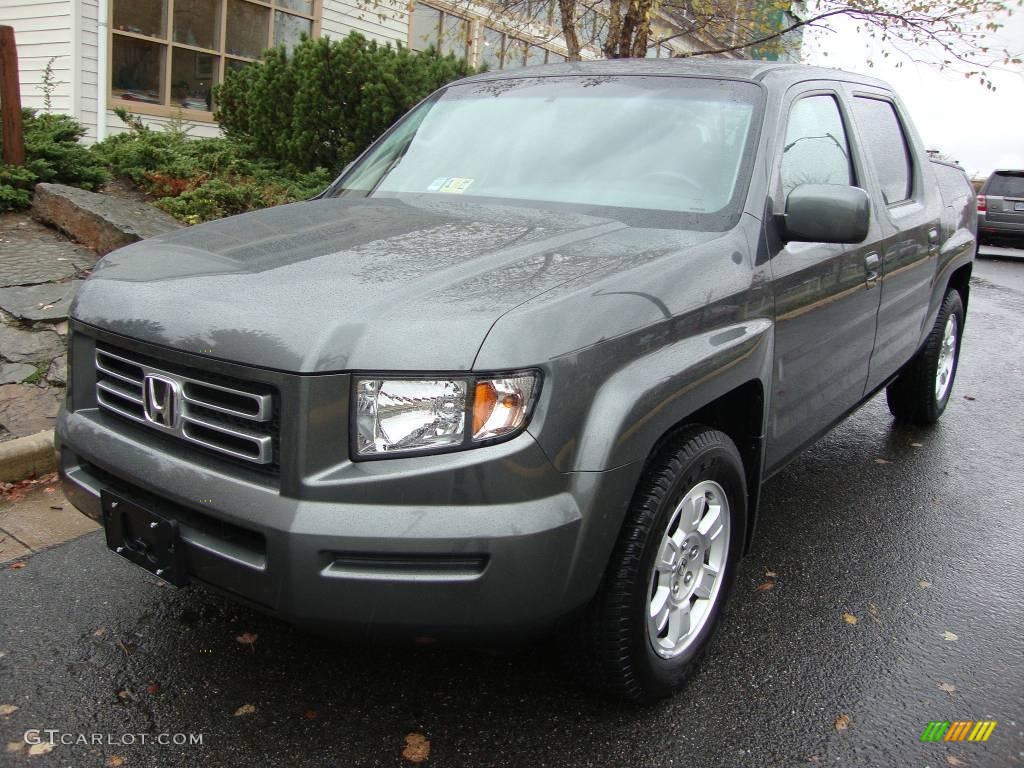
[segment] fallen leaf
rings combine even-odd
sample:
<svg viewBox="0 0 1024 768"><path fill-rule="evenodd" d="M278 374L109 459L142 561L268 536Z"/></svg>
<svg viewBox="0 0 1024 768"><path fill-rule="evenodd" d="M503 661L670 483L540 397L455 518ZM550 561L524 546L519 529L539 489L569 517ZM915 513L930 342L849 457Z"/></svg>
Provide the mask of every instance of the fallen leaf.
<svg viewBox="0 0 1024 768"><path fill-rule="evenodd" d="M911 442L910 444L911 446L916 448L923 447L923 444L919 442Z"/></svg>
<svg viewBox="0 0 1024 768"><path fill-rule="evenodd" d="M943 634L944 639L947 641L956 641L959 639L957 634L947 630Z"/></svg>
<svg viewBox="0 0 1024 768"><path fill-rule="evenodd" d="M56 488L51 486L44 489L44 493L54 493L56 489L54 489Z"/></svg>
<svg viewBox="0 0 1024 768"><path fill-rule="evenodd" d="M420 763L424 762L429 758L430 750L430 743L425 736L419 733L410 733L405 738L405 747L402 752L402 757L406 760L413 763Z"/></svg>
<svg viewBox="0 0 1024 768"><path fill-rule="evenodd" d="M873 602L869 602L867 608L870 615L877 617L879 613L879 609L877 607Z"/></svg>
<svg viewBox="0 0 1024 768"><path fill-rule="evenodd" d="M15 705L11 704L0 704L0 717L7 717L9 716L19 709L19 707Z"/></svg>
<svg viewBox="0 0 1024 768"><path fill-rule="evenodd" d="M253 649L255 643L258 637L259 636L255 633L246 632L236 637L236 641L242 645L246 645Z"/></svg>
<svg viewBox="0 0 1024 768"><path fill-rule="evenodd" d="M125 760L121 757L116 755L112 755L107 757L104 764L105 768L120 768L125 764Z"/></svg>
<svg viewBox="0 0 1024 768"><path fill-rule="evenodd" d="M951 754L946 754L946 760L947 764L953 768L963 768L969 764L962 760Z"/></svg>
<svg viewBox="0 0 1024 768"><path fill-rule="evenodd" d="M927 589L931 587L931 583L925 580L922 580L918 581L918 586L923 589Z"/></svg>
<svg viewBox="0 0 1024 768"><path fill-rule="evenodd" d="M938 689L950 695L956 692L956 687L952 684L944 682L941 682L937 684Z"/></svg>
<svg viewBox="0 0 1024 768"><path fill-rule="evenodd" d="M251 704L244 704L237 709L234 714L236 716L241 716L253 714L256 712L256 707Z"/></svg>
<svg viewBox="0 0 1024 768"><path fill-rule="evenodd" d="M28 751L28 755L35 756L47 754L54 749L54 744L47 742L41 742L31 746Z"/></svg>
<svg viewBox="0 0 1024 768"><path fill-rule="evenodd" d="M102 637L106 635L107 631L106 629L101 627L95 630L93 634L94 637Z"/></svg>
<svg viewBox="0 0 1024 768"><path fill-rule="evenodd" d="M26 562L15 562L8 567L13 570L22 569L26 567Z"/></svg>
<svg viewBox="0 0 1024 768"><path fill-rule="evenodd" d="M127 701L131 699L131 694L126 690L123 689L116 691L116 696L123 701Z"/></svg>
<svg viewBox="0 0 1024 768"><path fill-rule="evenodd" d="M851 719L847 714L842 714L835 719L834 724L835 729L839 731L844 731L848 729L851 723Z"/></svg>
<svg viewBox="0 0 1024 768"><path fill-rule="evenodd" d="M774 571L770 570L766 570L765 573L765 577L773 579L777 578L777 573Z"/></svg>
<svg viewBox="0 0 1024 768"><path fill-rule="evenodd" d="M313 710L308 710L303 714L307 719L312 720L317 719L318 715L317 711Z"/></svg>
<svg viewBox="0 0 1024 768"><path fill-rule="evenodd" d="M50 508L52 510L63 510L63 506L61 505L51 505Z"/></svg>
<svg viewBox="0 0 1024 768"><path fill-rule="evenodd" d="M858 620L856 616L847 612L842 613L842 618L848 625L856 625Z"/></svg>
<svg viewBox="0 0 1024 768"><path fill-rule="evenodd" d="M970 401L974 401L977 399L973 396L967 395L964 395L964 399Z"/></svg>
<svg viewBox="0 0 1024 768"><path fill-rule="evenodd" d="M889 464L890 462L889 460L882 458L875 458L874 461L877 464Z"/></svg>
<svg viewBox="0 0 1024 768"><path fill-rule="evenodd" d="M159 684L155 683L150 683L146 689L147 693L154 695L160 692L160 688Z"/></svg>
<svg viewBox="0 0 1024 768"><path fill-rule="evenodd" d="M25 746L24 742L20 741L16 741L14 742L8 742L5 747L5 752L10 753L18 752Z"/></svg>
<svg viewBox="0 0 1024 768"><path fill-rule="evenodd" d="M770 590L774 588L776 584L774 581L768 581L762 583L757 586L756 590L760 592L765 592Z"/></svg>

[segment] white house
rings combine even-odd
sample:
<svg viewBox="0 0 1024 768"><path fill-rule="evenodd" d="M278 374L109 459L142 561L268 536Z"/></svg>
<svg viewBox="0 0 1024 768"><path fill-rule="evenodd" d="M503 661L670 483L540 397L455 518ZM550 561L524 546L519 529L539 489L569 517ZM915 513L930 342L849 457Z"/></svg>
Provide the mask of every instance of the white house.
<svg viewBox="0 0 1024 768"><path fill-rule="evenodd" d="M154 125L180 116L192 124L192 136L215 135L218 129L213 120L211 89L229 69L246 66L272 45L294 46L302 34L341 37L356 29L369 38L422 50L431 44L493 69L564 60L566 51L554 27L555 1L530 0L528 17L503 20L492 13L476 13L470 0L239 0L0 0L0 24L14 26L18 51L23 105L43 107L42 79L48 62L57 85L51 97L53 110L76 116L87 128L90 141L127 129L112 110L122 106ZM683 35L648 52L653 57L702 47L698 40ZM595 28L601 18L594 14Z"/></svg>

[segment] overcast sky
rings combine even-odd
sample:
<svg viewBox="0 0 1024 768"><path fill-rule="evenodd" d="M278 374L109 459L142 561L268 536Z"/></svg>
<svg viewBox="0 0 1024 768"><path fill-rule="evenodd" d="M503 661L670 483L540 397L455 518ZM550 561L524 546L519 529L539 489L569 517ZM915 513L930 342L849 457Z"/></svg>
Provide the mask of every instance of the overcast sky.
<svg viewBox="0 0 1024 768"><path fill-rule="evenodd" d="M986 90L976 79L965 79L963 72L939 71L936 67L915 63L891 50L889 58L882 57L883 45L856 31L854 21L842 19L832 25L836 32L813 30L805 35L804 58L808 63L836 67L879 77L893 85L907 106L927 149L937 149L959 161L971 175L987 176L994 168L1024 168L1024 65L1010 66L1008 72L990 68L989 75L998 88L994 93ZM1024 50L1024 11L1002 20L1006 25L991 41L1018 53ZM868 57L874 61L874 68L866 64ZM896 61L903 61L902 68L895 67Z"/></svg>

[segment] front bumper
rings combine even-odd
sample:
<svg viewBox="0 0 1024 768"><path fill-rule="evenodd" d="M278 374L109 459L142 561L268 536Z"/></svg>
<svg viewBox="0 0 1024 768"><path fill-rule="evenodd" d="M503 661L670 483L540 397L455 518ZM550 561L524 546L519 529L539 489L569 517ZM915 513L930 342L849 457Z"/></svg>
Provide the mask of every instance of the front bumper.
<svg viewBox="0 0 1024 768"><path fill-rule="evenodd" d="M100 490L111 490L177 519L186 548L186 566L192 578L291 622L323 630L389 636L394 639L507 637L540 631L588 601L596 590L640 470L636 464L601 473L558 473L529 433L499 445L456 453L365 463L343 461L307 474L293 471L286 455L279 484L245 474L170 440L155 441L150 429L129 424L93 406L61 410L56 431L61 453L60 470L67 499L86 515L101 520Z"/></svg>

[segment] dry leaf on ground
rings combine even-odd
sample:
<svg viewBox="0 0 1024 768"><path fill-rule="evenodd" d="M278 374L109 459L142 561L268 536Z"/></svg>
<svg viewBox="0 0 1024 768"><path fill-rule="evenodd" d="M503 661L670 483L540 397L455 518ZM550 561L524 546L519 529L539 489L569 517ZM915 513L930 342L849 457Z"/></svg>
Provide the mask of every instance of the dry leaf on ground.
<svg viewBox="0 0 1024 768"><path fill-rule="evenodd" d="M959 639L957 634L947 630L943 634L944 639L947 641L956 641Z"/></svg>
<svg viewBox="0 0 1024 768"><path fill-rule="evenodd" d="M851 719L847 714L841 714L834 720L834 726L837 731L845 731L850 727Z"/></svg>
<svg viewBox="0 0 1024 768"><path fill-rule="evenodd" d="M251 704L244 704L237 709L234 713L235 716L243 716L253 714L257 711L255 706Z"/></svg>
<svg viewBox="0 0 1024 768"><path fill-rule="evenodd" d="M107 757L104 764L105 768L120 768L125 764L125 760L121 757L116 755L112 755Z"/></svg>
<svg viewBox="0 0 1024 768"><path fill-rule="evenodd" d="M923 447L923 444L919 442L911 442L910 444L911 446L916 448Z"/></svg>
<svg viewBox="0 0 1024 768"><path fill-rule="evenodd" d="M251 648L253 647L258 637L256 633L245 632L236 637L236 641L241 644L249 646Z"/></svg>
<svg viewBox="0 0 1024 768"><path fill-rule="evenodd" d="M19 752L25 745L23 741L15 741L13 742L8 742L5 747L5 753L12 753Z"/></svg>
<svg viewBox="0 0 1024 768"><path fill-rule="evenodd" d="M850 625L856 625L858 620L856 616L847 612L842 613L842 618L844 622Z"/></svg>
<svg viewBox="0 0 1024 768"><path fill-rule="evenodd" d="M54 749L54 744L47 742L41 742L31 746L28 751L28 755L35 756L47 754Z"/></svg>
<svg viewBox="0 0 1024 768"><path fill-rule="evenodd" d="M967 395L964 395L963 399L970 401L974 401L977 399L973 396Z"/></svg>
<svg viewBox="0 0 1024 768"><path fill-rule="evenodd" d="M13 570L22 569L26 567L26 562L15 562L8 567Z"/></svg>
<svg viewBox="0 0 1024 768"><path fill-rule="evenodd" d="M306 719L313 720L318 717L318 712L310 709L305 712L304 715Z"/></svg>
<svg viewBox="0 0 1024 768"><path fill-rule="evenodd" d="M774 579L777 578L777 574L775 571L771 570L766 570L764 574L766 578Z"/></svg>
<svg viewBox="0 0 1024 768"><path fill-rule="evenodd" d="M146 688L147 693L153 695L159 693L160 689L160 685L156 683L150 683Z"/></svg>
<svg viewBox="0 0 1024 768"><path fill-rule="evenodd" d="M768 591L774 588L776 584L774 581L769 581L761 583L757 586L756 590L760 592Z"/></svg>
<svg viewBox="0 0 1024 768"><path fill-rule="evenodd" d="M944 682L937 683L938 688L943 691L950 695L956 692L956 687L952 684Z"/></svg>
<svg viewBox="0 0 1024 768"><path fill-rule="evenodd" d="M968 763L957 757L953 755L946 755L946 759L947 765L951 766L951 768L962 768L969 765Z"/></svg>
<svg viewBox="0 0 1024 768"><path fill-rule="evenodd" d="M406 760L413 763L420 763L424 762L429 758L430 750L430 743L424 735L419 733L410 733L405 738L405 746L402 752L402 757Z"/></svg>
<svg viewBox="0 0 1024 768"><path fill-rule="evenodd" d="M886 464L890 463L890 461L886 459L882 458L875 458L874 461L877 464Z"/></svg>
<svg viewBox="0 0 1024 768"><path fill-rule="evenodd" d="M931 583L925 580L922 580L918 581L918 586L923 589L926 589L932 587Z"/></svg>
<svg viewBox="0 0 1024 768"><path fill-rule="evenodd" d="M0 717L6 717L12 714L20 708L16 705L10 704L0 704Z"/></svg>

